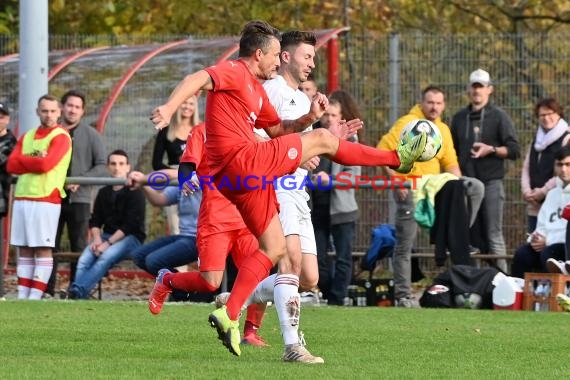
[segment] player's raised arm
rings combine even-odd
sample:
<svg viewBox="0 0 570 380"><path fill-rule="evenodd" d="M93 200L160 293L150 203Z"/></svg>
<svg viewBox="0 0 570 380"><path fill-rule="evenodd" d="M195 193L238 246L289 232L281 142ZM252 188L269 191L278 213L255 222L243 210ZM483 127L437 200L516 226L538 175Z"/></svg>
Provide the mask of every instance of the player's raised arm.
<svg viewBox="0 0 570 380"><path fill-rule="evenodd" d="M213 82L209 74L204 70L199 71L186 76L177 86L173 91L166 103L156 108L152 111L150 119L154 124L156 129L161 129L166 127L170 122L172 116L180 105L187 99L201 90L213 90Z"/></svg>

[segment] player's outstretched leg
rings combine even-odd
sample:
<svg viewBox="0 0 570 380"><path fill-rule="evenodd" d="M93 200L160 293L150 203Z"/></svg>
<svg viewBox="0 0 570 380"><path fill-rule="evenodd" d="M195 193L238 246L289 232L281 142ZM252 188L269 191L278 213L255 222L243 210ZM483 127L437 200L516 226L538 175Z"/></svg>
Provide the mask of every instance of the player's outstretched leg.
<svg viewBox="0 0 570 380"><path fill-rule="evenodd" d="M426 132L422 132L411 139L411 141L407 141L401 140L399 144L396 149L398 156L400 160L400 166L395 170L401 173L409 173L413 167L414 162L418 160L424 151L427 141L428 136Z"/></svg>
<svg viewBox="0 0 570 380"><path fill-rule="evenodd" d="M210 314L208 320L212 328L216 328L218 335L218 337L231 353L237 356L241 355L240 344L239 321L231 321L227 313L227 309L224 304L221 308L217 309Z"/></svg>
<svg viewBox="0 0 570 380"><path fill-rule="evenodd" d="M172 288L167 285L163 284L164 276L169 273L173 273L167 269L161 269L158 273L154 286L149 296L148 302L148 306L151 313L155 315L160 313L162 309L164 303L167 298L172 291Z"/></svg>

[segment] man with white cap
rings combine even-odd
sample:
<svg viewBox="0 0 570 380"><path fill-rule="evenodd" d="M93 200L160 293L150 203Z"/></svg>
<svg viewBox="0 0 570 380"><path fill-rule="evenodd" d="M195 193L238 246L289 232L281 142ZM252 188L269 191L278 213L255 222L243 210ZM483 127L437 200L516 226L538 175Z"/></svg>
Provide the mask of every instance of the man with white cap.
<svg viewBox="0 0 570 380"><path fill-rule="evenodd" d="M461 170L464 175L477 178L485 184L485 195L480 212L480 218L483 224L483 234L486 238L488 252L497 255L505 255L506 251L502 227L505 195L503 181L505 173L504 160L509 159L514 160L520 157L521 151L512 121L504 111L489 101L493 90L489 73L482 69L477 69L470 74L467 92L470 102L468 106L460 110L453 116L451 124L451 131L457 153ZM506 260L497 260L497 267L506 272Z"/></svg>

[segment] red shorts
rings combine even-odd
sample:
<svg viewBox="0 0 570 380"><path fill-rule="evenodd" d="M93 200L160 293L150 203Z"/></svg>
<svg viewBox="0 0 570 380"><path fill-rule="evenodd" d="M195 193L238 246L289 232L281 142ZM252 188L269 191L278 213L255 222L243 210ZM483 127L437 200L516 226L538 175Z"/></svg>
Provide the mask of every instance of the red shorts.
<svg viewBox="0 0 570 380"><path fill-rule="evenodd" d="M259 246L257 238L246 228L228 231L201 236L199 231L197 238L197 247L199 254L199 267L201 272L212 271L225 271L227 255L231 252L234 263L239 270L244 260L258 250Z"/></svg>
<svg viewBox="0 0 570 380"><path fill-rule="evenodd" d="M267 228L271 220L279 212L279 205L277 201L273 182L278 178L294 172L300 166L302 151L302 147L300 135L295 133L287 135L264 142L251 144L240 150L234 157L215 177L215 182L218 189L223 195L235 204L243 219L245 224L256 237L260 237Z"/></svg>

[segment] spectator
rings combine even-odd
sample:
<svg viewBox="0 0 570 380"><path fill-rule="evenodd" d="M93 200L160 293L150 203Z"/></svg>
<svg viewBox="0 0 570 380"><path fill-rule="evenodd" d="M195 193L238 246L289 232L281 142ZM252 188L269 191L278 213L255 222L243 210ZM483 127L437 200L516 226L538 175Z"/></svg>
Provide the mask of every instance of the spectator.
<svg viewBox="0 0 570 380"><path fill-rule="evenodd" d="M457 152L460 168L464 175L476 178L483 182L485 186L485 194L479 214L482 225L482 231L483 238L474 243L485 252L498 255L505 255L506 251L503 233L503 212L505 197L503 181L505 174L504 159L516 160L520 155L520 146L511 120L505 112L489 100L493 90L489 73L480 68L470 74L469 80L468 93L470 104L456 113L452 118L451 129L454 146ZM506 260L497 260L497 266L506 273Z"/></svg>
<svg viewBox="0 0 570 380"><path fill-rule="evenodd" d="M316 188L313 192L313 208L312 219L314 227L319 269L319 279L318 286L329 305L343 305L352 276L352 251L356 222L358 218L358 207L353 188L346 190L332 189L328 190ZM346 166L335 163L322 156L318 167L314 170L315 176L321 181L322 187L328 188L330 176L334 177L341 173L345 179L352 179L361 174L361 166ZM344 119L353 120L344 114L345 105L331 95L329 99L329 106L320 120L321 127L328 128ZM335 251L335 265L329 265L328 252L329 239L332 234Z"/></svg>
<svg viewBox="0 0 570 380"><path fill-rule="evenodd" d="M181 156L184 151L188 136L196 125L200 123L197 96L193 95L182 103L175 113L170 122L169 126L159 131L156 137L153 153L152 162L153 170L161 170L170 168L177 169ZM179 226L177 206L173 205L164 208L166 215L170 234L175 235L179 235ZM167 158L167 165L163 161L163 157L166 152Z"/></svg>
<svg viewBox="0 0 570 380"><path fill-rule="evenodd" d="M556 182L554 178L554 155L562 146L567 145L570 136L567 122L563 119L563 108L554 98L546 98L538 101L535 106L534 111L535 116L538 120L538 126L536 135L529 147L523 164L521 180L521 187L524 199L527 203L527 231L530 233L536 229L538 211L545 198L547 192L555 186Z"/></svg>
<svg viewBox="0 0 570 380"><path fill-rule="evenodd" d="M10 115L9 110L6 104L0 102L0 218L6 216L9 204L9 197L11 185L11 177L6 170L6 166L9 155L13 150L16 144L17 140L13 133L8 128L10 121Z"/></svg>
<svg viewBox="0 0 570 380"><path fill-rule="evenodd" d="M102 177L107 175L105 168L106 157L104 144L98 132L94 129L82 123L82 119L85 111L85 94L75 90L70 90L61 97L62 111L61 125L68 131L72 139L72 157L66 176L79 177ZM69 238L71 252L81 252L86 248L89 226L89 220L94 187L89 185L65 184L66 196L62 201L61 210L57 231L55 247L56 251L61 251L61 243L64 227L67 227L67 234ZM56 277L56 273L52 273L46 292L53 296ZM72 263L70 278L73 278L76 264Z"/></svg>
<svg viewBox="0 0 570 380"><path fill-rule="evenodd" d="M529 236L526 244L522 245L515 253L512 266L512 276L523 278L525 272L547 272L547 262L550 258L553 265L565 259L565 242L567 222L561 215L563 207L570 203L570 146L564 146L554 153L554 158L557 176L556 181L556 186L548 192L537 216L537 227ZM560 262L561 269L565 263Z"/></svg>
<svg viewBox="0 0 570 380"><path fill-rule="evenodd" d="M170 186L160 192L151 186L142 186L143 192L152 205L162 207L172 205L177 205L180 224L180 234L160 237L133 250L131 254L136 265L156 277L160 269L166 268L174 272L176 267L182 266L197 261L198 255L196 244L197 220L202 194L199 190L191 195L185 195L178 187ZM129 179L135 187L147 184L149 176L135 170L129 174ZM173 169L165 169L163 172L173 179L177 178L178 171Z"/></svg>
<svg viewBox="0 0 570 380"><path fill-rule="evenodd" d="M312 74L309 74L309 75L305 81L300 83L299 88L302 92L306 94L311 100L315 97L318 91L318 87L316 82Z"/></svg>
<svg viewBox="0 0 570 380"><path fill-rule="evenodd" d="M347 92L342 90L336 90L330 94L329 99L333 99L338 101L341 106L342 119L347 120L351 120L358 119L363 120L362 115L354 97ZM357 131L357 141L361 144L366 144L365 140L364 131L362 128Z"/></svg>
<svg viewBox="0 0 570 380"><path fill-rule="evenodd" d="M18 141L14 150L8 159L7 169L9 173L19 175L15 190L15 200L13 206L11 234L11 244L20 248L17 264L18 288L18 299L41 299L45 290L53 268L53 258L52 251L54 247L59 216L61 208L61 198L65 196L64 183L72 153L70 136L58 123L61 111L58 99L47 94L39 98L37 112L40 119L40 126L25 133Z"/></svg>
<svg viewBox="0 0 570 380"><path fill-rule="evenodd" d="M445 96L443 90L435 86L428 86L422 90L421 102L417 104L405 115L397 120L388 133L383 136L377 145L378 149L392 149L398 145L401 133L404 127L410 122L417 119L426 119L433 122L440 130L442 138L442 148L434 158L425 162L416 162L409 175L415 176L432 175L440 174L442 171L460 177L461 175L456 152L454 148L449 127L442 121L441 117L445 109ZM415 303L411 294L412 271L411 262L412 248L417 236L417 223L414 217L415 211L412 192L406 188L394 189L393 195L396 205L395 225L396 231L396 242L393 259L395 302L396 306L405 307L414 307ZM397 173L386 167L387 176L393 176ZM479 183L479 189L482 190L482 184Z"/></svg>
<svg viewBox="0 0 570 380"><path fill-rule="evenodd" d="M145 199L141 190L131 190L123 185L111 185L101 188L98 192L89 224L91 232L92 241L83 251L78 261L76 274L74 280L69 289L69 298L76 299L85 299L89 297L91 291L113 265L130 256L131 252L143 243L145 236ZM107 162L107 169L113 178L126 178L131 168L128 159L127 153L122 150L115 150L108 155Z"/></svg>

